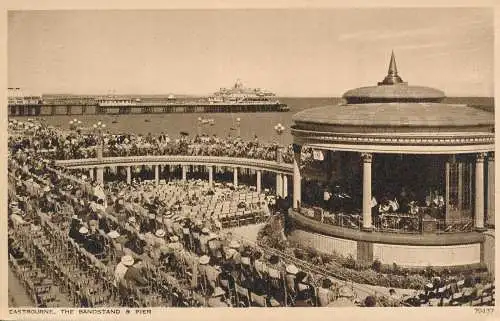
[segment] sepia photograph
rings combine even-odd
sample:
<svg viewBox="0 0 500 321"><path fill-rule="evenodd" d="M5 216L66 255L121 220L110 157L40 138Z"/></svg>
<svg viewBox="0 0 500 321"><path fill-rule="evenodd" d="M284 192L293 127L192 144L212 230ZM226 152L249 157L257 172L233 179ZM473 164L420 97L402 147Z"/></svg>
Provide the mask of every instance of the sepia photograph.
<svg viewBox="0 0 500 321"><path fill-rule="evenodd" d="M8 264L8 306L11 318L60 313L109 316L131 311L151 313L152 308L332 308L425 308L439 309L446 307L492 312L495 305L495 218L494 9L490 7L394 8L301 8L235 9L7 10L7 157L8 174L4 207L8 221Z"/></svg>

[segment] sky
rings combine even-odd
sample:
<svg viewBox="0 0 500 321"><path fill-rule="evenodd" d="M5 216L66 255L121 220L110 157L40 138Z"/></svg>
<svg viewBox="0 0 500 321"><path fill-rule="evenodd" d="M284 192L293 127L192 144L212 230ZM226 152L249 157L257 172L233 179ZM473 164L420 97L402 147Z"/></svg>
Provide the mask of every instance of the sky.
<svg viewBox="0 0 500 321"><path fill-rule="evenodd" d="M8 87L21 87L26 94L68 93L77 94L210 94L222 87L232 86L236 79L241 79L246 86L265 88L281 96L300 97L338 97L351 88L375 85L385 77L392 49L396 57L399 75L411 85L429 86L443 90L447 96L493 96L494 27L492 10L464 8L352 9L329 8L325 9L186 10L42 11L10 11L8 15Z"/></svg>

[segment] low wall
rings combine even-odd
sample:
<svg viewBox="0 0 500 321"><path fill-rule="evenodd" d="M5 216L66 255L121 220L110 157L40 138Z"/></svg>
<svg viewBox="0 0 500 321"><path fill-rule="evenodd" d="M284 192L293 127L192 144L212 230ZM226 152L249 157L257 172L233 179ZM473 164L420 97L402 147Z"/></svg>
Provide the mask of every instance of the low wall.
<svg viewBox="0 0 500 321"><path fill-rule="evenodd" d="M464 233L407 235L391 233L369 232L338 227L318 222L293 211L288 216L294 223L296 227L290 234L291 239L316 248L319 252L330 253L335 252L344 256L351 255L359 262L363 264L370 264L377 259L383 264L391 265L395 263L399 266L416 268L429 266L442 267L452 267L485 263L485 236L477 232Z"/></svg>
<svg viewBox="0 0 500 321"><path fill-rule="evenodd" d="M373 243L373 260L377 259L383 264L391 264L395 262L398 266L413 267L425 267L430 265L435 266L455 266L481 263L481 247L480 243L462 245L444 246L413 246L401 245L381 244Z"/></svg>

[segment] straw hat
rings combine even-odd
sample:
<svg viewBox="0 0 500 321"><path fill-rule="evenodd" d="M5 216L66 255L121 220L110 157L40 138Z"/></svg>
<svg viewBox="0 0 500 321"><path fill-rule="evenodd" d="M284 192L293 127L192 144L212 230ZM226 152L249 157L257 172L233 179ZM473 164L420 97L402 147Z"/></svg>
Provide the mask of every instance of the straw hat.
<svg viewBox="0 0 500 321"><path fill-rule="evenodd" d="M173 235L175 236L170 237L170 240L173 242L178 242L179 240L178 236L177 236Z"/></svg>
<svg viewBox="0 0 500 321"><path fill-rule="evenodd" d="M133 216L132 216L128 218L128 222L131 223L136 223L136 218Z"/></svg>
<svg viewBox="0 0 500 321"><path fill-rule="evenodd" d="M209 240L212 240L217 238L218 236L217 234L213 233L209 233L209 237L208 235Z"/></svg>
<svg viewBox="0 0 500 321"><path fill-rule="evenodd" d="M209 263L210 259L210 257L206 255L204 255L200 257L199 262L200 264L205 265Z"/></svg>
<svg viewBox="0 0 500 321"><path fill-rule="evenodd" d="M115 230L110 231L107 235L112 239L115 239L119 237L121 235Z"/></svg>
<svg viewBox="0 0 500 321"><path fill-rule="evenodd" d="M121 258L121 263L125 265L126 266L132 266L134 264L134 260L132 256L128 255L126 255Z"/></svg>
<svg viewBox="0 0 500 321"><path fill-rule="evenodd" d="M88 233L88 229L86 227L82 227L79 229L79 233L83 234L87 234Z"/></svg>
<svg viewBox="0 0 500 321"><path fill-rule="evenodd" d="M291 264L286 267L286 272L292 274L297 274L299 271L297 267L295 265Z"/></svg>
<svg viewBox="0 0 500 321"><path fill-rule="evenodd" d="M45 186L43 190L45 192L49 192L51 190L49 186Z"/></svg>
<svg viewBox="0 0 500 321"><path fill-rule="evenodd" d="M231 248L227 250L226 253L226 258L228 259L232 258L235 253L238 252L234 249Z"/></svg>
<svg viewBox="0 0 500 321"><path fill-rule="evenodd" d="M205 227L200 231L204 234L208 234L209 233L209 229Z"/></svg>
<svg viewBox="0 0 500 321"><path fill-rule="evenodd" d="M165 232L163 229L158 229L155 234L156 236L162 238L160 237L164 237L166 233Z"/></svg>
<svg viewBox="0 0 500 321"><path fill-rule="evenodd" d="M216 297L220 296L225 295L225 291L221 288L220 287L216 287L214 290L214 292L212 296L212 297Z"/></svg>

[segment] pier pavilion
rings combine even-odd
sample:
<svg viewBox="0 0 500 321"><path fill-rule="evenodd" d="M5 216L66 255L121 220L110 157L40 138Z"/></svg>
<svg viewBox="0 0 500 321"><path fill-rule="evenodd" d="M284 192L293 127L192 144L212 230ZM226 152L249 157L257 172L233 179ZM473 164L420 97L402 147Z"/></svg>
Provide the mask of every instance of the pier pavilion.
<svg viewBox="0 0 500 321"><path fill-rule="evenodd" d="M398 74L394 53L391 58L387 76L375 86L358 88L345 92L343 104L308 109L294 115L292 129L294 153L293 178L293 209L289 217L300 229L294 233L297 237L316 242L317 248L351 254L358 260L369 264L376 259L385 264L396 264L404 266L450 266L483 263L485 220L494 217L494 115L469 106L443 103L444 93L433 88L408 85ZM302 203L302 170L300 162L301 147L306 145L325 154L325 176L329 182L347 182L346 188L359 208L348 214L355 222L349 226L339 224L339 217L344 217L343 208L333 213L320 209L320 218L305 209ZM421 211L412 214L395 211L383 217L382 225L377 226L379 216L373 214L386 193L391 201L402 190L411 191L411 200ZM387 225L387 217L392 217L396 225L389 229ZM432 205L433 197L443 204ZM411 223L416 220L413 230Z"/></svg>

